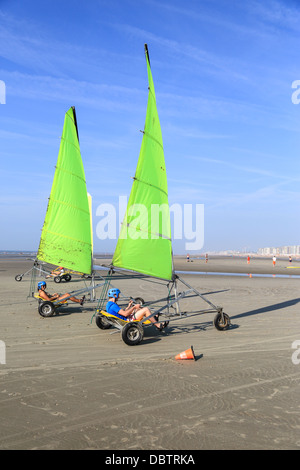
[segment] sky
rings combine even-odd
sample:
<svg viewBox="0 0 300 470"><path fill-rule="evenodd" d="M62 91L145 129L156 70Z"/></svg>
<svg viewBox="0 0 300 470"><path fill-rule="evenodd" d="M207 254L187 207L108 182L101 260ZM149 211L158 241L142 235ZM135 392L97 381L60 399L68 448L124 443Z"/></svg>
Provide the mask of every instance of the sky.
<svg viewBox="0 0 300 470"><path fill-rule="evenodd" d="M94 252L114 252L116 240L101 240L98 235L102 204L113 205L118 210L120 197L129 196L140 148L146 113L148 86L144 44L148 45L164 146L170 204L191 205L193 217L192 224L197 230L196 207L204 204L203 247L194 253L224 250L256 251L260 247L299 244L300 163L300 106L297 91L300 81L300 3L295 0L249 0L245 3L238 0L92 0L86 2L76 0L0 0L0 213L2 224L0 235L0 250L37 250L51 188L65 113L72 105L76 108L81 150L88 190L93 198ZM187 238L172 241L175 254L187 253Z"/></svg>

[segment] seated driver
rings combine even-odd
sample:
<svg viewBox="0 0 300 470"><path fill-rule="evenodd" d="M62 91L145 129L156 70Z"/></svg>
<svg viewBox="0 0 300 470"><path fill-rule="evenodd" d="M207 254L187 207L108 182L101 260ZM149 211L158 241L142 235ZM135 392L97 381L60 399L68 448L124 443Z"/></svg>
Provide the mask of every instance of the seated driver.
<svg viewBox="0 0 300 470"><path fill-rule="evenodd" d="M145 317L147 318L151 316L151 313L148 307L143 307L139 304L133 305L132 307L133 301L131 300L128 305L125 309L121 309L117 304L118 298L119 300L120 290L116 288L108 290L108 296L109 300L106 305L106 312L112 314L116 314L116 313L125 317L130 321L136 320L140 321L141 319ZM168 325L168 321L161 323L157 323L157 320L153 317L148 319L161 331Z"/></svg>
<svg viewBox="0 0 300 470"><path fill-rule="evenodd" d="M70 300L76 303L80 303L80 305L83 305L85 299L85 295L80 299L79 299L75 297L69 297L70 295L69 293L63 294L61 295L57 293L53 294L50 294L45 291L46 287L47 286L45 281L42 281L38 283L38 293L41 298L46 301L50 301L59 300L59 301L64 300Z"/></svg>

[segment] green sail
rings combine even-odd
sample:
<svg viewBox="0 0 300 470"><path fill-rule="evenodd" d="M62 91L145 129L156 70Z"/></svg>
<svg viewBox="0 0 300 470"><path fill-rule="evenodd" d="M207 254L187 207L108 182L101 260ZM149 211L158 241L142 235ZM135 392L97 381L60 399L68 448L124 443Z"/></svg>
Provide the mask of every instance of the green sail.
<svg viewBox="0 0 300 470"><path fill-rule="evenodd" d="M123 268L155 277L170 280L172 279L172 250L170 216L168 200L168 192L166 171L161 130L156 104L156 99L147 46L145 44L149 89L146 118L139 158L125 217L122 226L112 262L113 266Z"/></svg>
<svg viewBox="0 0 300 470"><path fill-rule="evenodd" d="M37 258L42 261L84 273L90 274L92 269L91 222L89 204L84 171L80 151L75 109L71 107L65 115L64 125L55 173L40 242Z"/></svg>

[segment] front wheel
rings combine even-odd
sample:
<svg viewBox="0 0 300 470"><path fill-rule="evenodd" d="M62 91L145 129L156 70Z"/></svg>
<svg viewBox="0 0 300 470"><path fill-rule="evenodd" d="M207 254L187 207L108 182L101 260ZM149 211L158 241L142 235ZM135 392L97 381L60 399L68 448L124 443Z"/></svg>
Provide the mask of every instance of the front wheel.
<svg viewBox="0 0 300 470"><path fill-rule="evenodd" d="M41 303L38 309L39 313L42 317L49 317L53 315L55 311L55 309L52 303L53 302L47 301Z"/></svg>
<svg viewBox="0 0 300 470"><path fill-rule="evenodd" d="M138 304L143 305L145 302L143 298L139 297L138 297L134 299L135 303Z"/></svg>
<svg viewBox="0 0 300 470"><path fill-rule="evenodd" d="M59 276L55 276L54 279L55 284L56 283L60 283L61 281L61 277Z"/></svg>
<svg viewBox="0 0 300 470"><path fill-rule="evenodd" d="M225 313L218 313L215 317L213 322L216 329L220 331L223 331L228 329L230 325L230 320L229 316Z"/></svg>
<svg viewBox="0 0 300 470"><path fill-rule="evenodd" d="M139 344L142 340L144 335L144 331L142 326L138 324L133 322L126 323L122 330L122 338L125 343L130 346L133 346Z"/></svg>
<svg viewBox="0 0 300 470"><path fill-rule="evenodd" d="M96 324L99 328L105 330L103 329L108 329L112 326L111 325L107 319L102 315L96 315L95 319L96 323Z"/></svg>
<svg viewBox="0 0 300 470"><path fill-rule="evenodd" d="M16 275L15 278L15 280L19 282L22 281L22 275Z"/></svg>

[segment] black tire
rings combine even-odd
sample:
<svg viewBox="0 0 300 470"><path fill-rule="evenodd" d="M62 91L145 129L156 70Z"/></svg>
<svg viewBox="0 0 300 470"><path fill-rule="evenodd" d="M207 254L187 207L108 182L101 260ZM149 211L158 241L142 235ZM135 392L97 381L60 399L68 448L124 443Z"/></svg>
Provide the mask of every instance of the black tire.
<svg viewBox="0 0 300 470"><path fill-rule="evenodd" d="M230 320L229 316L225 313L221 314L222 313L218 313L215 317L213 321L215 328L220 331L223 331L228 329L230 325Z"/></svg>
<svg viewBox="0 0 300 470"><path fill-rule="evenodd" d="M63 277L64 278L66 282L70 282L72 278L70 274L67 274L63 275Z"/></svg>
<svg viewBox="0 0 300 470"><path fill-rule="evenodd" d="M54 306L53 306L52 302L48 301L45 301L40 304L38 309L39 313L42 317L50 317L54 314L55 310Z"/></svg>
<svg viewBox="0 0 300 470"><path fill-rule="evenodd" d="M61 281L61 277L59 276L55 276L54 279L55 284L56 283L60 283Z"/></svg>
<svg viewBox="0 0 300 470"><path fill-rule="evenodd" d="M134 346L138 344L142 341L144 335L144 331L142 326L138 324L133 322L128 322L130 323L126 323L122 330L122 338L125 343L130 346Z"/></svg>
<svg viewBox="0 0 300 470"><path fill-rule="evenodd" d="M102 315L96 315L95 319L96 323L96 324L99 328L103 330L108 329L112 326L106 318Z"/></svg>
<svg viewBox="0 0 300 470"><path fill-rule="evenodd" d="M143 298L139 297L138 297L134 299L135 303L143 305L145 302Z"/></svg>
<svg viewBox="0 0 300 470"><path fill-rule="evenodd" d="M22 281L22 275L16 275L15 278L16 281L18 282Z"/></svg>

